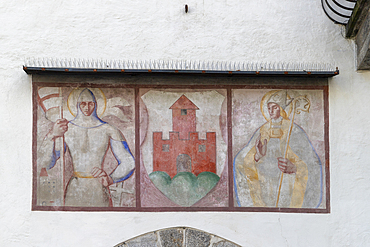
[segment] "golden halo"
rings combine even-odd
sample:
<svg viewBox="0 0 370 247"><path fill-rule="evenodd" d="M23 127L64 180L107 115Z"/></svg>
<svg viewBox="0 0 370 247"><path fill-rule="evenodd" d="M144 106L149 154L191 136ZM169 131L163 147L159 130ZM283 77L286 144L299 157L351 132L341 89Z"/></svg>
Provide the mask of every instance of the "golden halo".
<svg viewBox="0 0 370 247"><path fill-rule="evenodd" d="M96 111L98 115L99 118L103 115L106 109L106 104L107 104L105 95L101 89L99 88L88 88L94 95L97 103L97 107ZM68 109L71 114L75 117L76 117L77 111L76 107L77 105L78 98L80 94L85 88L76 88L71 91L71 92L68 97L67 102Z"/></svg>
<svg viewBox="0 0 370 247"><path fill-rule="evenodd" d="M277 92L281 91L281 89L279 90L273 90L266 93L263 97L260 104L260 109L262 114L266 120L267 121L271 120L270 119L267 107L267 101L271 96L273 94ZM288 116L289 117L292 111L292 103L290 103L285 110ZM287 98L290 99L292 98L287 94Z"/></svg>

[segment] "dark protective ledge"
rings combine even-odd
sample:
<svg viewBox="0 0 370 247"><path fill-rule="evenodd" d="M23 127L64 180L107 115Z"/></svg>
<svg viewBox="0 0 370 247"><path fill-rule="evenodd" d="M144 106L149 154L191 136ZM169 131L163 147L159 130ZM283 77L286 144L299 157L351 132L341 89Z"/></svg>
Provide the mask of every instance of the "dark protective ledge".
<svg viewBox="0 0 370 247"><path fill-rule="evenodd" d="M104 69L82 68L61 68L45 67L47 68L39 67L29 67L23 66L23 70L28 74L42 74L51 73L74 74L98 74L127 75L152 74L161 75L170 74L177 75L175 74L184 75L196 75L219 76L237 76L244 77L267 76L303 77L322 77L326 78L335 76L339 74L338 68L332 71L310 71L306 70L300 71L277 71L279 70L273 71L268 70L256 71L239 71L241 70L233 71L207 70L191 70L149 69Z"/></svg>

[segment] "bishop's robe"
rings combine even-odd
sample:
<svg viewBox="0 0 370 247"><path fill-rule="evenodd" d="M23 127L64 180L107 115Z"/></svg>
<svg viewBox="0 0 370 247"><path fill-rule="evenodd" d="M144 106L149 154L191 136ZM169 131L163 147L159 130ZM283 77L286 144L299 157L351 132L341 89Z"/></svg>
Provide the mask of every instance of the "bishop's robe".
<svg viewBox="0 0 370 247"><path fill-rule="evenodd" d="M284 157L285 149L290 126L290 121L285 119L281 119L275 123L271 120L260 127L254 134L248 143L236 156L234 160L234 184L236 199L238 206L257 207L275 207L278 195L280 180L282 173L278 166L278 157ZM321 162L306 134L298 125L294 124L287 149L287 158L295 165L297 169L296 173L292 174L284 173L279 200L278 207L305 208L315 208L320 205L322 198L322 169ZM256 140L261 135L261 142L267 141L267 150L266 155L257 161L255 159L256 150L255 146Z"/></svg>

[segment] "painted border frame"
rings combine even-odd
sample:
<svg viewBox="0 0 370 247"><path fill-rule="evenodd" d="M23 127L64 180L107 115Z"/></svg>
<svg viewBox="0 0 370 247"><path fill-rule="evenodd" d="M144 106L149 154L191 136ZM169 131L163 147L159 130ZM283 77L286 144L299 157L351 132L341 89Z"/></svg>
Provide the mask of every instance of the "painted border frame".
<svg viewBox="0 0 370 247"><path fill-rule="evenodd" d="M267 212L300 213L330 213L330 180L329 157L329 104L328 97L329 95L327 79L322 79L325 83L318 84L314 82L310 84L291 84L282 82L278 84L265 84L262 79L260 84L246 82L242 83L237 82L226 84L228 83L196 85L187 83L183 84L140 84L134 83L130 84L120 83L111 84L99 83L67 83L63 82L59 83L51 82L42 79L42 82L34 81L32 83L33 118L32 149L33 174L32 189L32 211L121 211L144 212L198 212L203 211L210 212ZM81 207L51 206L38 206L37 203L37 86L72 87L95 87L118 88L133 88L135 93L135 151L135 164L137 172L135 173L136 179L136 207ZM234 205L233 192L234 194L233 171L232 138L232 89L292 89L323 90L324 116L324 132L325 154L325 183L326 205L325 209L293 208L250 207L238 207ZM139 88L157 88L202 89L227 89L227 104L228 166L229 177L228 181L229 195L229 207L179 207L175 208L171 207L142 207L140 201L140 151L140 140L140 131ZM58 81L54 77L51 81ZM206 77L201 79L207 80Z"/></svg>

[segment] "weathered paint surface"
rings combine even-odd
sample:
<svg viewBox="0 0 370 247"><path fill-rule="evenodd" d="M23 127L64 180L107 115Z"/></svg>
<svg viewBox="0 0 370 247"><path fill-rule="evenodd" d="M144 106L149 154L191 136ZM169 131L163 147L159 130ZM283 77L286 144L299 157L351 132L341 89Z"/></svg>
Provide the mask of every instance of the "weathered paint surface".
<svg viewBox="0 0 370 247"><path fill-rule="evenodd" d="M172 121L173 129L169 136L168 140L162 139L162 132L153 132L153 171L159 171L166 172L172 179L178 172L190 172L197 176L203 172L211 172L216 173L216 132L206 132L206 139L199 139L199 134L196 130L196 110L200 109L190 101L186 96L182 95L170 108L172 111Z"/></svg>
<svg viewBox="0 0 370 247"><path fill-rule="evenodd" d="M227 146L221 134L220 118L222 105L225 100L225 90L220 92L209 90L196 90L192 91L180 90L151 90L144 93L141 97L148 112L148 132L142 146L143 161L150 178L156 187L168 198L180 206L191 206L204 197L215 187L220 178L226 161L226 154ZM143 197L151 197L143 192ZM153 200L153 206L157 205ZM156 201L159 199L153 197Z"/></svg>
<svg viewBox="0 0 370 247"><path fill-rule="evenodd" d="M245 207L260 207L325 208L325 203L322 199L325 192L323 188L325 181L321 159L325 160L323 156L325 151L324 138L324 126L323 91L282 90L277 90L234 90L233 114L234 144L235 142L234 173L235 199L238 206ZM243 139L245 140L244 147L237 149Z"/></svg>
<svg viewBox="0 0 370 247"><path fill-rule="evenodd" d="M0 242L2 246L113 246L135 236L173 226L187 226L203 230L230 240L242 246L363 246L370 242L370 210L370 170L368 166L370 158L370 149L368 125L370 118L368 102L370 87L370 75L368 71L356 72L355 42L343 38L343 27L332 23L323 13L320 1L297 0L231 1L225 0L207 1L187 1L189 12L184 12L184 2L174 1L104 1L49 1L0 1L1 11L0 59L1 103L0 154L1 194ZM329 80L329 95L331 187L331 214L303 214L230 212L165 212L108 212L45 212L31 211L32 143L32 90L31 81L35 76L26 75L21 69L26 57L147 60L152 59L174 60L183 59L206 61L314 62L331 63L340 68L340 75ZM248 138L239 141L238 151L248 142ZM262 117L256 128L265 122ZM261 115L256 109L256 117ZM131 140L125 132L126 139Z"/></svg>
<svg viewBox="0 0 370 247"><path fill-rule="evenodd" d="M37 138L37 206L95 207L130 206L135 206L134 151L134 117L133 89L127 89L91 88L55 87L39 87L37 91L38 95L37 128L38 133ZM84 104L91 104L90 109L84 108ZM64 119L65 123L62 127L58 124ZM103 183L111 180L107 185Z"/></svg>

